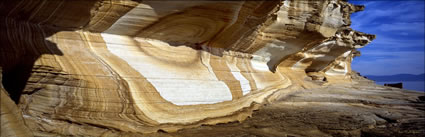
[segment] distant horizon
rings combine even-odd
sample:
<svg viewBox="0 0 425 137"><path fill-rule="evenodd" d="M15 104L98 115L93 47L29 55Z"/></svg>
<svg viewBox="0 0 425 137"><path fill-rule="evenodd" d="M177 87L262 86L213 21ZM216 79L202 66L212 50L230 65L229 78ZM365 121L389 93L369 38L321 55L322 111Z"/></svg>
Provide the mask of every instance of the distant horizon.
<svg viewBox="0 0 425 137"><path fill-rule="evenodd" d="M369 79L375 81L376 84L382 85L394 83L403 83L403 89L413 90L420 91L425 91L425 73L417 75L411 74L400 74L383 76L369 75L364 75Z"/></svg>
<svg viewBox="0 0 425 137"><path fill-rule="evenodd" d="M362 56L354 58L352 65L353 70L361 73L361 75L370 75L383 76L401 74L410 74L417 75L425 73L425 63L424 20L424 9L425 1L365 1L349 0L350 3L358 5L364 5L365 7L364 11L360 11L352 14L351 19L352 22L351 27L355 30L362 32L376 35L376 39L369 44L359 50Z"/></svg>

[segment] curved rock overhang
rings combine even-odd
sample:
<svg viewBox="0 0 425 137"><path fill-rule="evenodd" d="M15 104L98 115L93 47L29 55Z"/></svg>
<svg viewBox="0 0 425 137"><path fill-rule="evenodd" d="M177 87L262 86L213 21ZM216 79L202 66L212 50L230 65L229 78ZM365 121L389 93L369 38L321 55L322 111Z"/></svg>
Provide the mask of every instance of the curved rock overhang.
<svg viewBox="0 0 425 137"><path fill-rule="evenodd" d="M363 6L355 6L343 1L336 0L318 1L138 1L124 0L117 1L95 0L38 0L0 2L0 11L0 67L2 71L2 108L15 102L18 107L2 113L2 119L17 121L1 128L14 127L25 122L25 132L31 129L34 134L46 132L68 135L89 135L88 131L77 130L92 126L93 135L103 133L102 127L122 131L148 133L162 130L170 132L187 127L244 120L262 103L275 96L289 92L301 87L308 88L316 85L305 80L310 77L314 80L325 78L327 83L350 82L351 62L358 49L369 43L375 36L350 29L350 14L363 9ZM15 130L1 133L12 135L27 134Z"/></svg>

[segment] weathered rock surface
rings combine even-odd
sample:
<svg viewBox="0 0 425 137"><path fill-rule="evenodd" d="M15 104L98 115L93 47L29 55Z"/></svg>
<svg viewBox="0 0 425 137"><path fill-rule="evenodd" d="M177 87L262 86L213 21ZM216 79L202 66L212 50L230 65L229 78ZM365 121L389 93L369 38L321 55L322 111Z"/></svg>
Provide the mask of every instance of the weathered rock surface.
<svg viewBox="0 0 425 137"><path fill-rule="evenodd" d="M301 89L311 89L336 84L354 84L350 63L354 56L359 55L357 50L376 37L349 29L351 13L362 10L363 6L354 6L344 1L335 0L323 1L150 1L124 0L19 0L17 1L0 1L0 38L1 102L2 136L77 136L138 135L161 131L170 132L207 125L232 122L241 122L252 116L253 110L257 110L262 105ZM309 108L302 108L300 112L307 112ZM287 111L283 108L277 112Z"/></svg>
<svg viewBox="0 0 425 137"><path fill-rule="evenodd" d="M322 137L331 136L351 136L355 137L364 136L375 136L379 137L388 136L403 136L416 137L425 136L425 99L424 93L404 90L369 84L358 84L354 85L334 85L322 88L304 90L293 92L279 98L274 102L253 113L252 117L242 123L234 123L211 126L204 126L196 128L183 130L176 133L166 134L153 134L148 136L170 136L174 137L183 136L224 136L228 137L257 136L267 136L271 137L280 136L294 137L303 136L318 136Z"/></svg>

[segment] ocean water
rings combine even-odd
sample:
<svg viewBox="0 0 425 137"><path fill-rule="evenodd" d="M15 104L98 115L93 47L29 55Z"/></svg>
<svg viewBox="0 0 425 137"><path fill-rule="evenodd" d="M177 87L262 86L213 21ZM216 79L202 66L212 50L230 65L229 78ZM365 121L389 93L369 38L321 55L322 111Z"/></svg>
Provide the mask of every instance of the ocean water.
<svg viewBox="0 0 425 137"><path fill-rule="evenodd" d="M375 82L380 85L384 85L386 83L397 83L402 82L403 84L403 89L414 90L418 91L422 91L425 92L425 81L393 81L383 82L379 81L381 82Z"/></svg>

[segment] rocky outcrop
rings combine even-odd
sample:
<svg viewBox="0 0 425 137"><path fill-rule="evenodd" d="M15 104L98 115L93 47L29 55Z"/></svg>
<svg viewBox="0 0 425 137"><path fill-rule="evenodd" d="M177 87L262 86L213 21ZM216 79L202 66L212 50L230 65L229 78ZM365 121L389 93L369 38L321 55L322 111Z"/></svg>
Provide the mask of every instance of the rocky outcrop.
<svg viewBox="0 0 425 137"><path fill-rule="evenodd" d="M401 137L419 137L425 135L425 106L424 93L386 87L362 82L362 84L348 85L332 85L326 87L302 90L294 92L290 92L289 95L280 97L274 102L253 113L252 117L242 123L232 123L199 127L191 129L184 129L178 132L165 134L161 133L150 134L149 136L178 137L191 136L218 136L222 137L227 136L238 137L251 136L274 137L283 137L287 136L300 137L310 136L331 137L390 137L394 136Z"/></svg>
<svg viewBox="0 0 425 137"><path fill-rule="evenodd" d="M363 6L354 6L344 1L335 0L323 1L195 1L191 2L177 1L144 1L122 0L118 1L94 0L81 1L65 0L23 0L1 2L0 7L0 54L0 66L2 70L2 120L7 119L32 131L16 129L14 125L2 126L2 134L15 136L33 134L38 136L59 135L99 136L117 132L150 133L160 131L172 132L185 128L244 120L262 104L300 88L312 88L335 83L351 82L351 60L359 52L355 51L374 39L374 35L365 34L350 29L350 13L362 10ZM11 110L3 109L3 105L10 106ZM12 99L18 105L13 106Z"/></svg>

